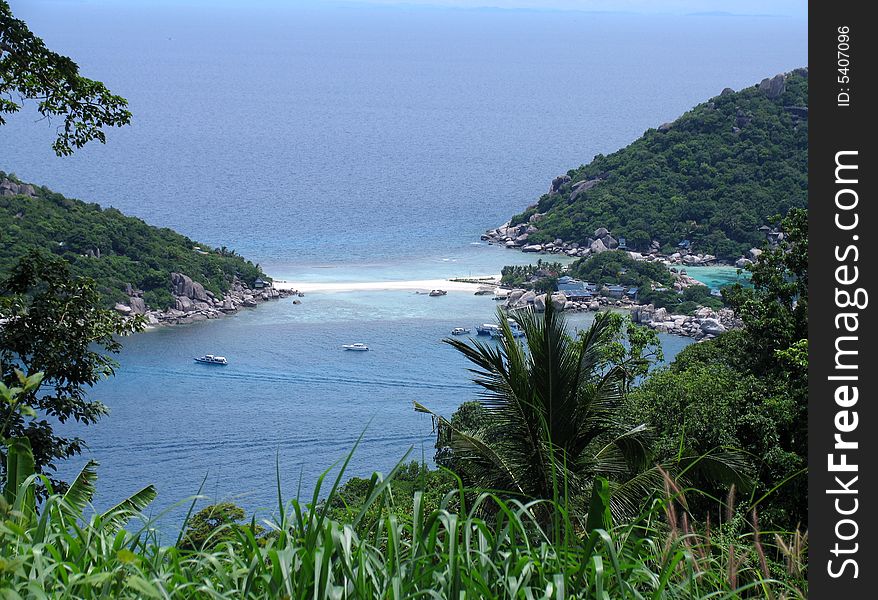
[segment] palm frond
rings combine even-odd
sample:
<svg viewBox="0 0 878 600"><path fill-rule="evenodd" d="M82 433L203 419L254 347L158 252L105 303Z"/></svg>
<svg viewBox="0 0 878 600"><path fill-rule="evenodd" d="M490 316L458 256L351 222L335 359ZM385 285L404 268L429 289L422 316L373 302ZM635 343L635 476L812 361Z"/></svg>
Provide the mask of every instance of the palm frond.
<svg viewBox="0 0 878 600"><path fill-rule="evenodd" d="M74 519L80 517L86 506L91 500L95 492L95 484L97 477L97 472L98 462L93 460L89 460L73 481L64 495L61 505Z"/></svg>
<svg viewBox="0 0 878 600"><path fill-rule="evenodd" d="M152 501L156 498L157 494L156 488L152 485L148 485L134 494L103 513L100 518L105 528L111 531L115 531L122 528L131 519L141 514Z"/></svg>

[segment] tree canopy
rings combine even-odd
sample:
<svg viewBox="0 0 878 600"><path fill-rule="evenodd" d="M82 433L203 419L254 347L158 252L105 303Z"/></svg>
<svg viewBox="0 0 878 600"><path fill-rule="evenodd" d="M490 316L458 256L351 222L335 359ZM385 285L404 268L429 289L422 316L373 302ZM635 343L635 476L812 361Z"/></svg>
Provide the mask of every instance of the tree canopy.
<svg viewBox="0 0 878 600"><path fill-rule="evenodd" d="M544 243L557 238L583 244L597 228L606 227L616 236L625 237L629 248L644 250L656 239L666 252L673 252L680 241L688 239L696 251L732 260L765 241L760 226L767 225L772 216L807 206L808 115L808 81L805 69L786 75L783 94L771 98L756 85L734 93L730 90L699 105L672 123L648 131L638 140L611 155L596 155L592 162L567 172L568 180L556 192L542 196L537 204L511 219L511 225L527 222L536 214L542 215L533 224L539 230L529 234L529 243Z"/></svg>
<svg viewBox="0 0 878 600"><path fill-rule="evenodd" d="M194 241L170 229L151 226L137 218L126 216L118 210L67 198L44 187L32 186L34 195L0 196L0 278L8 274L21 256L34 249L50 253L68 260L72 274L93 279L105 305L128 300L124 290L128 284L143 291L145 303L158 310L172 305L170 272L182 272L219 295L228 290L235 277L251 286L257 278L267 278L258 266L225 247L216 249ZM0 171L0 184L6 179L18 181Z"/></svg>
<svg viewBox="0 0 878 600"><path fill-rule="evenodd" d="M93 139L105 143L105 128L130 124L131 115L125 99L109 91L102 83L80 75L78 65L70 58L51 51L40 38L34 35L23 20L15 18L6 0L0 0L0 126L6 123L6 115L19 112L27 100L37 102L37 110L44 118L63 117L53 148L58 156L69 155Z"/></svg>
<svg viewBox="0 0 878 600"><path fill-rule="evenodd" d="M100 295L93 280L74 276L65 260L33 250L24 256L0 285L0 381L9 388L17 386L21 379L19 372L30 377L42 372L42 385L31 389L21 401L35 409L35 416L14 411L9 404L0 405L0 420L6 424L0 435L28 438L32 447L37 473L48 473L55 469L55 461L81 453L83 442L79 437L69 438L57 435L49 418L63 423L72 419L84 424L93 424L107 412L103 403L87 397L87 390L100 380L113 374L115 365L110 355L122 349L118 337L142 329L142 320L121 317L116 311L101 308Z"/></svg>
<svg viewBox="0 0 878 600"><path fill-rule="evenodd" d="M746 449L758 471L750 507L757 505L765 521L777 526L807 525L807 338L807 212L794 209L782 223L786 238L776 249L766 249L751 269L753 288L735 285L723 290L723 297L745 324L742 330L727 332L713 340L689 346L680 353L669 368L654 373L629 397L626 412L628 418L646 422L655 431L659 456L674 456L682 443L700 453L720 445Z"/></svg>

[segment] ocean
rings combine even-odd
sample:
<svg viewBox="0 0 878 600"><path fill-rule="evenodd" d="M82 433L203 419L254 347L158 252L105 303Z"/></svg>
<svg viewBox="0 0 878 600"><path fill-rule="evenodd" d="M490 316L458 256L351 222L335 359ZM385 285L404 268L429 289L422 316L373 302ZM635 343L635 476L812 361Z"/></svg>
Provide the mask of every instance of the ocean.
<svg viewBox="0 0 878 600"><path fill-rule="evenodd" d="M13 9L55 50L73 55L84 72L130 100L133 126L108 132L107 145L93 144L62 160L49 150L58 122L38 121L34 110L13 116L0 131L0 168L73 197L108 205L215 246L225 245L261 264L271 276L292 281L382 281L490 274L533 257L481 244L478 236L538 199L554 176L617 149L727 87L740 88L807 63L805 20L776 17L680 16L538 11L256 4L252 6L161 5L93 0L75 3L13 2ZM149 482L159 486L158 510L195 493L204 476L210 498L234 498L250 510L274 507L276 457L286 495L307 489L363 435L349 471L353 476L388 470L411 448L411 459L432 456L431 420L411 410L415 400L446 414L476 394L462 357L440 341L456 326L473 326L493 318L492 299L455 292L441 298L386 292L307 294L299 306L283 300L218 321L147 333L126 340L116 377L95 387L93 396L109 405L112 413L95 426L76 429L89 443L88 453L64 464L62 473L74 473L88 457L101 461L96 506L105 506ZM232 364L218 368L195 364L192 355L224 353ZM690 341L663 335L666 356L671 358ZM341 351L341 343L366 341L375 351L361 354ZM720 284L731 275L726 271L706 273ZM572 326L587 327L589 315L575 315Z"/></svg>

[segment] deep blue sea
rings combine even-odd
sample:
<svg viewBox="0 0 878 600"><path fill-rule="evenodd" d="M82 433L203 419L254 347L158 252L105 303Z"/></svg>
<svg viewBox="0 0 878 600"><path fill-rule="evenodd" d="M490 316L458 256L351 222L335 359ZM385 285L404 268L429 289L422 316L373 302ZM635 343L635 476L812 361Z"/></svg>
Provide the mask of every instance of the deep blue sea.
<svg viewBox="0 0 878 600"><path fill-rule="evenodd" d="M0 129L0 169L74 197L116 207L153 224L170 227L206 244L229 246L264 266L271 275L294 281L357 281L429 278L497 273L502 265L530 258L478 243L478 235L535 201L555 176L600 154L612 152L727 87L740 88L807 63L805 20L776 17L669 16L564 12L258 4L239 3L238 7L89 0L80 2L14 1L13 8L54 49L74 56L84 72L130 100L133 125L109 132L107 145L90 145L69 158L56 158L49 148L59 122L40 121L32 106ZM490 298L453 293L437 299L405 292L309 293L298 307L281 301L220 321L148 333L126 340L116 378L96 386L93 396L110 406L111 416L82 432L101 467L97 505L104 506L150 481L159 487L161 508L194 493L207 473L206 493L215 498L233 497L250 509L274 506L275 456L279 456L285 494L294 495L299 479L308 491L322 470L344 455L365 430L349 472L358 475L391 468L411 446L414 459L432 455L431 420L411 410L414 399L447 414L475 393L462 358L440 341L454 325L472 326L490 319L495 307ZM194 364L190 357L207 352L224 353L232 363L221 369ZM341 343L367 341L375 351L361 354L340 351ZM672 357L688 341L665 336L665 355ZM78 469L86 456L65 464L64 472ZM572 325L586 326L590 317L577 316Z"/></svg>

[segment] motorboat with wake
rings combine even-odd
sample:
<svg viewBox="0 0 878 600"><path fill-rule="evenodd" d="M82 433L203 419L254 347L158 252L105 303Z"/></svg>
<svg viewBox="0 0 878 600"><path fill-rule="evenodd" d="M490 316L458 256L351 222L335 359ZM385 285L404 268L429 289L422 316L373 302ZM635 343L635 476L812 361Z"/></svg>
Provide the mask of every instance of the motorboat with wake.
<svg viewBox="0 0 878 600"><path fill-rule="evenodd" d="M364 343L354 343L352 344L346 344L341 347L344 349L350 351L367 351L371 349Z"/></svg>
<svg viewBox="0 0 878 600"><path fill-rule="evenodd" d="M204 364L219 365L227 365L228 363L226 357L209 354L203 356L194 358L194 361L200 363Z"/></svg>

